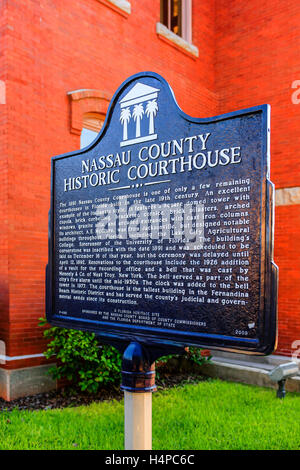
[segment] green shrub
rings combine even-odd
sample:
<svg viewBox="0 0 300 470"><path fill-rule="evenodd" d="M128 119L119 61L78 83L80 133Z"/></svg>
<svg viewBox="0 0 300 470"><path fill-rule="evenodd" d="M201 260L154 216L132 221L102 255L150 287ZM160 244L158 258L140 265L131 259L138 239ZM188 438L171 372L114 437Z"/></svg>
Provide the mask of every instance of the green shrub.
<svg viewBox="0 0 300 470"><path fill-rule="evenodd" d="M57 361L57 365L50 368L49 373L53 379L66 379L82 391L92 393L96 393L101 386L116 385L120 385L122 356L113 346L100 345L95 334L72 329L66 329L58 327L51 327L44 330L44 335L49 341L47 348L44 354L47 359L55 357ZM210 359L205 352L198 348L186 348L184 355L171 355L160 358L157 362L157 372L179 372L178 361L186 368L188 363L190 370L195 364L199 366ZM48 321L44 318L40 318L39 326L46 327Z"/></svg>
<svg viewBox="0 0 300 470"><path fill-rule="evenodd" d="M44 336L51 340L47 346L47 350L43 353L47 359L55 356L57 360L57 365L50 368L48 373L55 379L66 379L76 386L82 391L86 391L90 393L96 393L101 386L113 385L120 382L121 355L114 347L99 344L95 334L71 329L66 329L58 327L50 327L44 331ZM47 320L41 317L39 326L47 326Z"/></svg>
<svg viewBox="0 0 300 470"><path fill-rule="evenodd" d="M210 360L211 356L209 351L194 347L185 348L184 354L176 355L170 355L164 356L158 359L156 363L156 368L158 372L158 376L164 373L168 374L173 373L196 372L198 367L202 365Z"/></svg>

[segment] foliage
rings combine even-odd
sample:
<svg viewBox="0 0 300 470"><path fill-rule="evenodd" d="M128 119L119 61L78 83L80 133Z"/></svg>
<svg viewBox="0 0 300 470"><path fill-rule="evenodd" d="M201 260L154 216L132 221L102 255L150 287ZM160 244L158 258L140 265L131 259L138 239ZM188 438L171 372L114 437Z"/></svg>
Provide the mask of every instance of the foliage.
<svg viewBox="0 0 300 470"><path fill-rule="evenodd" d="M182 355L169 355L161 357L157 362L156 366L163 371L172 371L173 369L180 372L182 367L186 369L188 363L191 370L195 366L200 366L207 362L212 358L209 351L194 347L187 347Z"/></svg>
<svg viewBox="0 0 300 470"><path fill-rule="evenodd" d="M119 384L122 358L120 353L113 347L105 345L100 345L95 334L71 329L66 329L58 327L51 327L44 330L44 336L50 340L44 353L45 357L48 359L55 356L57 361L57 365L50 368L48 373L55 379L66 379L72 383L77 385L80 390L95 394L101 386L114 385ZM210 358L204 356L202 349L192 347L186 349L184 355L170 355L160 358L157 362L157 374L159 377L160 372L178 370L178 364L184 362L184 368L187 363L191 366L195 365L199 366ZM46 327L48 321L44 318L40 318L39 326Z"/></svg>
<svg viewBox="0 0 300 470"><path fill-rule="evenodd" d="M43 353L47 359L55 356L58 362L57 365L50 368L48 373L55 379L66 379L77 385L81 391L86 391L90 393L96 393L102 385L112 385L120 382L121 359L121 355L114 347L99 344L95 334L71 329L66 329L58 327L50 327L44 331L44 336L51 340L47 346L47 350ZM47 320L41 317L39 326L47 326Z"/></svg>

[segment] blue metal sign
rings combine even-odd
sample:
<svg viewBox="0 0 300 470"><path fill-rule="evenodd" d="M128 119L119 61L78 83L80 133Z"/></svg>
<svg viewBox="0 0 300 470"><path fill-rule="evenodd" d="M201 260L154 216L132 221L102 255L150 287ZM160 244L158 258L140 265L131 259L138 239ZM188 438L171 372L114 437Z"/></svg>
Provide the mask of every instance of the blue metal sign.
<svg viewBox="0 0 300 470"><path fill-rule="evenodd" d="M277 269L273 262L273 186L269 180L269 107L264 105L211 118L192 118L180 110L166 81L154 72L139 73L125 81L113 96L103 128L94 142L85 149L54 157L52 161L51 205L49 228L49 263L47 269L47 319L54 325L96 332L102 341L125 345L133 341L156 347L183 347L189 345L265 354L273 351L276 341Z"/></svg>

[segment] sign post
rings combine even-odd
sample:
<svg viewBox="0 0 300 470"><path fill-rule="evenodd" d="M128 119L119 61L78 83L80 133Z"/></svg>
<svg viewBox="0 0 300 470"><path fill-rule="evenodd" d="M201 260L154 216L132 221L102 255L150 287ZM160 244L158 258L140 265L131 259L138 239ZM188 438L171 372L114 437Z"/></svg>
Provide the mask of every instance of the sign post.
<svg viewBox="0 0 300 470"><path fill-rule="evenodd" d="M125 446L125 450L152 450L152 396L151 392L138 393L124 392L124 424Z"/></svg>
<svg viewBox="0 0 300 470"><path fill-rule="evenodd" d="M276 346L277 328L277 266L273 263L274 189L269 179L269 105L264 105L211 118L194 118L184 113L177 105L168 83L160 76L151 72L143 72L128 78L116 92L111 102L104 125L95 141L84 149L52 158L51 205L49 221L49 260L47 268L47 319L53 325L95 332L101 341L115 346L123 353L122 384L126 399L125 412L127 435L126 446L149 447L151 428L145 430L146 440L142 444L133 437L137 419L147 425L150 408L150 396L155 387L153 362L162 355L181 352L186 345L261 355L270 354ZM142 414L135 412L141 404Z"/></svg>
<svg viewBox="0 0 300 470"><path fill-rule="evenodd" d="M125 450L152 450L152 392L156 390L155 381L155 363L150 363L146 352L139 343L131 342L124 352L122 366L122 381L121 388L124 392L125 442Z"/></svg>

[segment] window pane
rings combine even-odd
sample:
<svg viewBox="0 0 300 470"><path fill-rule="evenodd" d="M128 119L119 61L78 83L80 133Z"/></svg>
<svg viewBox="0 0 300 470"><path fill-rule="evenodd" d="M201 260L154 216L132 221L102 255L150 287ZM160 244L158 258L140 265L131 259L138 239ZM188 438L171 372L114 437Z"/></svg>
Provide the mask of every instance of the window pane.
<svg viewBox="0 0 300 470"><path fill-rule="evenodd" d="M160 4L161 8L160 11L161 23L168 27L171 31L180 36L182 36L183 28L182 29L183 13L183 0L161 0Z"/></svg>
<svg viewBox="0 0 300 470"><path fill-rule="evenodd" d="M181 25L182 21L182 9L181 0L171 0L171 27L170 29L176 34L180 36L182 35L182 29Z"/></svg>
<svg viewBox="0 0 300 470"><path fill-rule="evenodd" d="M80 148L84 148L88 146L96 137L98 133L89 129L83 128L81 133L80 144Z"/></svg>
<svg viewBox="0 0 300 470"><path fill-rule="evenodd" d="M168 4L170 0L161 0L160 5L160 22L169 28L168 17Z"/></svg>

